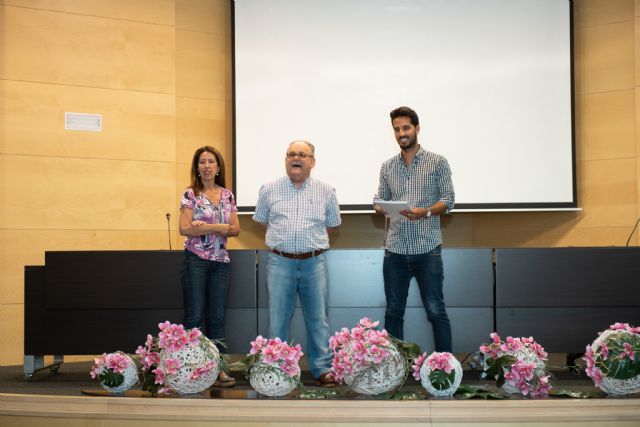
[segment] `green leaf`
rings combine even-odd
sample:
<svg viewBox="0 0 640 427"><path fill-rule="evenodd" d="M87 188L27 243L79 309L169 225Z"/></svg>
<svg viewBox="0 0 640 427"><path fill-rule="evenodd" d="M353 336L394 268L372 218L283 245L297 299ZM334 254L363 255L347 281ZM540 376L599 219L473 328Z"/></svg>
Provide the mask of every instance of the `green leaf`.
<svg viewBox="0 0 640 427"><path fill-rule="evenodd" d="M120 373L115 373L108 369L106 369L99 374L99 378L100 382L106 386L111 388L119 386L124 383L124 375Z"/></svg>
<svg viewBox="0 0 640 427"><path fill-rule="evenodd" d="M429 379L434 388L438 390L443 390L449 388L453 383L455 379L455 372L453 369L449 374L442 370L435 370L430 372Z"/></svg>
<svg viewBox="0 0 640 427"><path fill-rule="evenodd" d="M340 397L340 392L336 389L319 389L315 390L306 390L299 394L299 398L307 400L324 399L336 399Z"/></svg>
<svg viewBox="0 0 640 427"><path fill-rule="evenodd" d="M549 389L549 395L557 397L578 398L582 399L587 398L599 398L603 397L604 393L594 392L586 392L574 391L563 389Z"/></svg>
<svg viewBox="0 0 640 427"><path fill-rule="evenodd" d="M496 392L482 388L461 384L454 395L458 399L470 399L474 398L491 399L506 399L506 396L498 392Z"/></svg>

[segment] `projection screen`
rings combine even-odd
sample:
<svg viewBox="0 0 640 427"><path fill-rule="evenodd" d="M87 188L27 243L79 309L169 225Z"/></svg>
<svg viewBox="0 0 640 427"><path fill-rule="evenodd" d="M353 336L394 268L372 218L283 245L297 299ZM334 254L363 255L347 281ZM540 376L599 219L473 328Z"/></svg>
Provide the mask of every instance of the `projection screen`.
<svg viewBox="0 0 640 427"><path fill-rule="evenodd" d="M450 162L456 194L456 210L530 209L576 208L572 92L571 2L567 0L235 0L234 5L234 187L240 211L253 211L261 184L285 175L284 158L288 143L301 138L316 145L316 165L311 175L334 186L343 211L370 209L372 199L377 190L381 162L400 153L390 124L389 111L404 104L416 110L421 120L418 141L425 149L444 155Z"/></svg>

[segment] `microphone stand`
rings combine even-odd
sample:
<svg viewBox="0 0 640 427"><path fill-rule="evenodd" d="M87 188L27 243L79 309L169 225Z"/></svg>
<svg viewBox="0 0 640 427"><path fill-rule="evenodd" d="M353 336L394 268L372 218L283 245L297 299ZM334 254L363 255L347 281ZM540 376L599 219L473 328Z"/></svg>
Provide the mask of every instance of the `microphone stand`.
<svg viewBox="0 0 640 427"><path fill-rule="evenodd" d="M171 244L171 240L170 223L170 218L171 214L170 213L166 213L167 224L168 236L169 250L172 250Z"/></svg>

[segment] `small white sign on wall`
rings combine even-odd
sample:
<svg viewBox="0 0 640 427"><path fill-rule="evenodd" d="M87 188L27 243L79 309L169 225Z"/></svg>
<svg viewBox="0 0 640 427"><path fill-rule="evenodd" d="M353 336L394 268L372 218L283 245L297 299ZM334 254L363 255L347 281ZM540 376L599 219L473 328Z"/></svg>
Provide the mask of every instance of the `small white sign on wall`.
<svg viewBox="0 0 640 427"><path fill-rule="evenodd" d="M83 131L102 132L102 115L70 112L65 112L65 130Z"/></svg>

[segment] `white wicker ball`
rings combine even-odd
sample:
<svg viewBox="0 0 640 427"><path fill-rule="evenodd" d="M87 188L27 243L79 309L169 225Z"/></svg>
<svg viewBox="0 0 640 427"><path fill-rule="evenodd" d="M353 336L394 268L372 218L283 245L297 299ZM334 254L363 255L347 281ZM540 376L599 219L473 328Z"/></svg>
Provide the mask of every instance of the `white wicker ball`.
<svg viewBox="0 0 640 427"><path fill-rule="evenodd" d="M356 369L350 374L344 376L344 382L358 393L368 395L374 395L390 391L402 385L406 375L406 369L407 363L402 353L400 353L394 345L391 344L387 347L388 355L381 363Z"/></svg>
<svg viewBox="0 0 640 427"><path fill-rule="evenodd" d="M136 366L133 360L127 355L125 355L129 360L129 364L122 374L124 376L124 380L122 384L118 386L114 387L109 387L105 385L101 380L100 383L103 388L111 393L116 394L121 394L128 390L132 387L137 384L138 380L138 371ZM102 367L97 373L100 374L104 372L108 368Z"/></svg>
<svg viewBox="0 0 640 427"><path fill-rule="evenodd" d="M250 385L259 393L268 396L283 396L294 390L296 386L296 381L284 372L278 368L264 363L258 362L251 367L249 378Z"/></svg>
<svg viewBox="0 0 640 427"><path fill-rule="evenodd" d="M180 394L185 394L198 393L207 389L215 383L220 369L220 354L214 343L207 338L202 336L200 346L194 347L188 344L178 351L174 352L167 349L163 349L160 354L160 368L164 367L164 362L168 359L178 359L181 365L175 374L166 375L165 383L173 390ZM209 372L201 375L196 379L191 379L192 374L199 368L204 367L206 363L211 360L216 360L216 366Z"/></svg>
<svg viewBox="0 0 640 427"><path fill-rule="evenodd" d="M539 358L536 352L529 348L524 347L517 351L508 351L504 353L513 356L519 361L522 361L526 363L532 363L536 364L534 371L534 375L539 376L545 376L545 362ZM506 379L502 387L503 391L510 394L521 394L522 392L519 388L509 383ZM507 368L506 367L502 369L506 372Z"/></svg>
<svg viewBox="0 0 640 427"><path fill-rule="evenodd" d="M609 395L620 396L628 394L639 393L640 391L640 375L627 379L618 379L605 376L599 387L604 392ZM621 332L618 330L605 330L591 345L591 347L594 352L598 349L602 342L608 338L612 334Z"/></svg>
<svg viewBox="0 0 640 427"><path fill-rule="evenodd" d="M455 374L453 384L448 388L441 390L439 390L432 385L429 379L429 376L432 371L431 367L425 362L421 365L420 374L421 383L425 390L435 397L451 397L459 387L463 376L463 372L461 364L457 359L453 358L451 363L454 367Z"/></svg>

